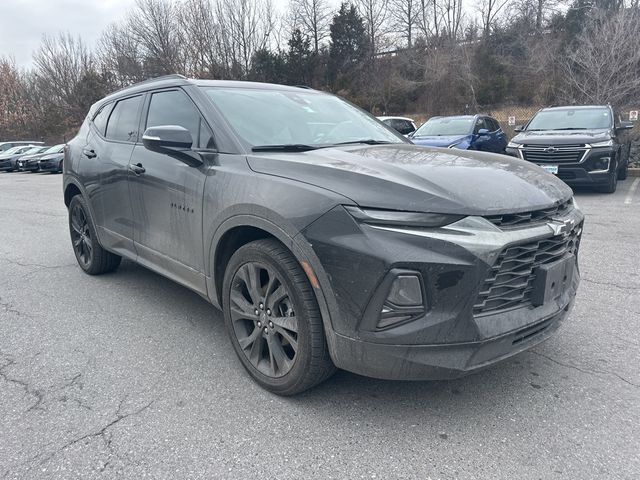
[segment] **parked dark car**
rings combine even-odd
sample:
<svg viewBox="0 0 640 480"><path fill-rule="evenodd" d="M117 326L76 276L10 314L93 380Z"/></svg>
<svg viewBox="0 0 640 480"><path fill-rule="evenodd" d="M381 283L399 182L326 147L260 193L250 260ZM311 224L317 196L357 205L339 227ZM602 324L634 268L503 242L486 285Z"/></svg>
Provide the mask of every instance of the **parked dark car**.
<svg viewBox="0 0 640 480"><path fill-rule="evenodd" d="M64 155L64 144L59 144L50 148L41 155L37 160L37 169L42 172L50 172L55 173L62 172Z"/></svg>
<svg viewBox="0 0 640 480"><path fill-rule="evenodd" d="M19 157L16 161L17 169L19 171L37 171L39 158L51 147L48 146L38 146L29 150L23 155Z"/></svg>
<svg viewBox="0 0 640 480"><path fill-rule="evenodd" d="M496 120L486 115L466 115L462 116L434 117L427 121L410 136L412 142L417 145L426 146L454 148L466 150L475 150L498 153L504 153L508 142L507 137Z"/></svg>
<svg viewBox="0 0 640 480"><path fill-rule="evenodd" d="M15 171L18 167L17 162L19 158L26 154L31 150L37 148L32 145L28 145L24 146L20 146L12 147L0 155L0 171Z"/></svg>
<svg viewBox="0 0 640 480"><path fill-rule="evenodd" d="M627 176L631 143L629 136L623 133L634 126L629 122L621 122L611 106L566 106L541 109L527 124L516 128L517 134L508 145L507 153L539 165L572 186L583 186L594 187L606 193L616 192L618 180L624 180Z"/></svg>
<svg viewBox="0 0 640 480"><path fill-rule="evenodd" d="M245 82L193 80L172 76L138 84L115 93L93 105L77 136L66 147L64 165L64 201L68 207L71 241L79 266L90 275L113 271L124 256L197 292L222 309L227 329L240 362L260 385L283 396L298 393L324 380L338 367L364 375L388 379L447 379L476 371L529 348L550 337L570 311L579 281L577 257L584 216L574 204L571 191L563 182L522 160L486 153L416 147L364 111L332 95L303 88Z"/></svg>

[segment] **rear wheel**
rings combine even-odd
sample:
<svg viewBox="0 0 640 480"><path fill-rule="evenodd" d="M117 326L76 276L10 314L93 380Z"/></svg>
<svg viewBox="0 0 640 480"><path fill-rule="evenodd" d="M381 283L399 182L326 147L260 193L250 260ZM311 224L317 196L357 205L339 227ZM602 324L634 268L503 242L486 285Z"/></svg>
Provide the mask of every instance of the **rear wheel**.
<svg viewBox="0 0 640 480"><path fill-rule="evenodd" d="M264 388L280 395L294 395L312 387L329 377L335 370L329 355L319 308L309 281L298 262L288 250L276 240L257 240L240 248L231 258L226 270L223 285L223 302L225 322L234 348L245 369Z"/></svg>
<svg viewBox="0 0 640 480"><path fill-rule="evenodd" d="M71 239L73 248L78 264L87 274L96 275L112 271L118 267L121 261L121 257L103 249L98 242L95 227L89 214L89 210L84 199L81 195L77 195L72 198L69 207L69 226Z"/></svg>

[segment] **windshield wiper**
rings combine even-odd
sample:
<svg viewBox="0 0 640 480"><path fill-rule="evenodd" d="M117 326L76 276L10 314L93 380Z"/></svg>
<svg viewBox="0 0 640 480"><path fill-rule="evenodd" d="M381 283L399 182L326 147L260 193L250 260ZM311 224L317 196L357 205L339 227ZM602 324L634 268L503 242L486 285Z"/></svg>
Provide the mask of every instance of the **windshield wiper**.
<svg viewBox="0 0 640 480"><path fill-rule="evenodd" d="M279 151L280 152L301 152L313 150L317 149L319 147L305 144L280 144L278 145L261 145L252 147L252 151L257 152Z"/></svg>
<svg viewBox="0 0 640 480"><path fill-rule="evenodd" d="M571 130L587 130L587 128L581 127L568 127L564 128L560 128L552 129L554 131Z"/></svg>
<svg viewBox="0 0 640 480"><path fill-rule="evenodd" d="M331 145L332 146L343 145L360 144L377 145L386 144L390 144L394 143L394 142L382 140L368 139L360 139L362 140L349 141L336 143Z"/></svg>

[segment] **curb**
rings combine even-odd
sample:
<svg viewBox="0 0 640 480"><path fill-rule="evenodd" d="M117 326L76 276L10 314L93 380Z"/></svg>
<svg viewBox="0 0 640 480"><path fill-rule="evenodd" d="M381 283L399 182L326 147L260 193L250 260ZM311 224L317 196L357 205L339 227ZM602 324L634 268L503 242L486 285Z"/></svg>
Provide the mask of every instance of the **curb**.
<svg viewBox="0 0 640 480"><path fill-rule="evenodd" d="M628 171L628 176L633 177L640 177L640 168L629 168Z"/></svg>

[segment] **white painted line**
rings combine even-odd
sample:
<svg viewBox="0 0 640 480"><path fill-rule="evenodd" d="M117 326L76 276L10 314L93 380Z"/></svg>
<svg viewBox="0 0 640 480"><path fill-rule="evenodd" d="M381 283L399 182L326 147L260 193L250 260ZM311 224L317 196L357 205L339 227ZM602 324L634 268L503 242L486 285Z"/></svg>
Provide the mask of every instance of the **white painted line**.
<svg viewBox="0 0 640 480"><path fill-rule="evenodd" d="M625 199L624 204L631 204L632 202L632 198L635 191L640 183L640 176L639 178L635 178L629 190Z"/></svg>

